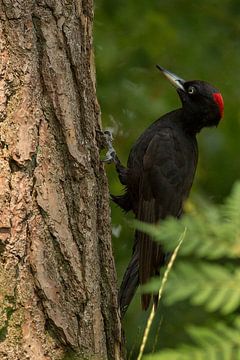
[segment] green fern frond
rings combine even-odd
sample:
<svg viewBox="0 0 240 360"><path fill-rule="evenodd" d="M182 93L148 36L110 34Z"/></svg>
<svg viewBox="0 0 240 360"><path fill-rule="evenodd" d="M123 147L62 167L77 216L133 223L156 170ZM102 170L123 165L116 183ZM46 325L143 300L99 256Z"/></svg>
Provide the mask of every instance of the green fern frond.
<svg viewBox="0 0 240 360"><path fill-rule="evenodd" d="M134 225L140 230L150 234L154 240L158 241L165 247L166 251L172 251L177 245L177 240L180 234L187 228L187 232L184 243L181 249L180 255L185 256L193 255L199 258L206 258L210 260L219 259L223 257L232 259L240 257L240 183L236 183L231 194L224 205L220 206L209 205L199 209L197 213L184 215L180 220L173 218L169 218L157 225L142 223L135 221Z"/></svg>
<svg viewBox="0 0 240 360"><path fill-rule="evenodd" d="M240 307L240 269L236 265L240 255L240 183L236 183L231 194L222 206L205 204L196 211L185 215L179 220L169 218L156 225L137 223L137 228L150 234L152 238L161 243L165 250L171 252L175 246L180 233L187 227L187 232L178 257L167 282L164 301L167 306L172 306L178 302L186 300L193 306L203 306L206 312L220 312L229 322L232 318L232 314ZM145 356L145 360L216 360L240 360L240 316L231 328L223 323L217 324L214 328L200 327L189 327L187 331L195 344L185 344L176 349L165 349L158 353ZM144 286L144 290L154 292L159 288L160 278L155 278L148 284Z"/></svg>
<svg viewBox="0 0 240 360"><path fill-rule="evenodd" d="M230 271L227 267L209 262L203 261L193 262L183 261L177 261L173 268L166 286L166 291L164 301L167 305L173 305L174 303L188 299L192 305L203 305L208 312L220 311L224 315L229 314L237 309L240 305L240 269L234 269L234 271ZM147 291L154 292L158 290L161 281L160 278L153 278L148 284L143 287L143 291Z"/></svg>
<svg viewBox="0 0 240 360"><path fill-rule="evenodd" d="M183 345L179 348L175 350L166 350L153 354L144 356L144 360L208 360L236 360L240 359L240 338L239 317L237 322L235 322L235 326L231 328L222 323L217 324L213 329L202 327L189 327L187 331L195 344L195 346Z"/></svg>
<svg viewBox="0 0 240 360"><path fill-rule="evenodd" d="M239 231L240 221L240 205L239 207L240 201L240 182L236 182L229 197L227 199L221 211L222 213L231 224L235 224L237 226Z"/></svg>
<svg viewBox="0 0 240 360"><path fill-rule="evenodd" d="M204 305L208 312L219 311L223 314L228 314L236 310L240 304L240 270L238 269L231 271L227 268L223 266L211 263L203 262L194 263L179 261L173 270L167 285L165 300L168 305L170 305L178 301L188 299L194 305Z"/></svg>

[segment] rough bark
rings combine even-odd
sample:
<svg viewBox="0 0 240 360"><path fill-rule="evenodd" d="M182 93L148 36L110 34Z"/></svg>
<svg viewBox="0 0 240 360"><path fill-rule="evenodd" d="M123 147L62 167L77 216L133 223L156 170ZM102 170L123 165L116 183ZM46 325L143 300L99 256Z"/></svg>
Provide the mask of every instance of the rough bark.
<svg viewBox="0 0 240 360"><path fill-rule="evenodd" d="M0 359L14 360L19 359L44 360L69 359L78 354L77 358L120 359L121 333L117 307L115 269L112 255L109 219L108 190L105 174L99 159L99 151L96 130L100 128L99 107L96 98L92 38L93 5L91 0L0 0L0 239Z"/></svg>

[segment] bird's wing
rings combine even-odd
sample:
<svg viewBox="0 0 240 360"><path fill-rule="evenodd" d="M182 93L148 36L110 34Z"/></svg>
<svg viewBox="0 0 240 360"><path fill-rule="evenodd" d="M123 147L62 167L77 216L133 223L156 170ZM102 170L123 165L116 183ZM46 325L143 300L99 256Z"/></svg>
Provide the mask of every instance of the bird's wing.
<svg viewBox="0 0 240 360"><path fill-rule="evenodd" d="M145 222L154 223L170 215L178 217L182 210L184 174L184 157L178 142L173 133L172 128L164 128L153 137L146 150L143 160L143 170L141 173L139 187L139 202L137 218ZM136 232L139 256L139 280L140 284L146 283L150 277L157 274L159 266L164 262L164 255L161 246L152 241L149 235L142 232ZM148 306L151 298L149 294L143 294L142 299L142 305L145 310Z"/></svg>

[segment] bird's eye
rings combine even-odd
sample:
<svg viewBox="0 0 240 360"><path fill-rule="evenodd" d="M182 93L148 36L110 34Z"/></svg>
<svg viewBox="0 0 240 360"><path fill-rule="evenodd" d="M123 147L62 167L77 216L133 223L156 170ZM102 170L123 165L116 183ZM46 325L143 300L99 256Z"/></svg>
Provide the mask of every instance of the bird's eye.
<svg viewBox="0 0 240 360"><path fill-rule="evenodd" d="M191 85L188 89L188 94L191 94L189 95L195 94L196 90L196 88L192 86Z"/></svg>

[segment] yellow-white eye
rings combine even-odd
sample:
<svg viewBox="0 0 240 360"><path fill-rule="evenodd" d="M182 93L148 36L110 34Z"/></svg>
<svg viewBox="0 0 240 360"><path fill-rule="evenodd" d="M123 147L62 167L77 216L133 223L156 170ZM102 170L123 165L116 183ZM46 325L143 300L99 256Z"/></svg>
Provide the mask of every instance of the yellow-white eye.
<svg viewBox="0 0 240 360"><path fill-rule="evenodd" d="M188 94L192 95L196 92L196 88L194 86L190 86L187 91L188 93Z"/></svg>

